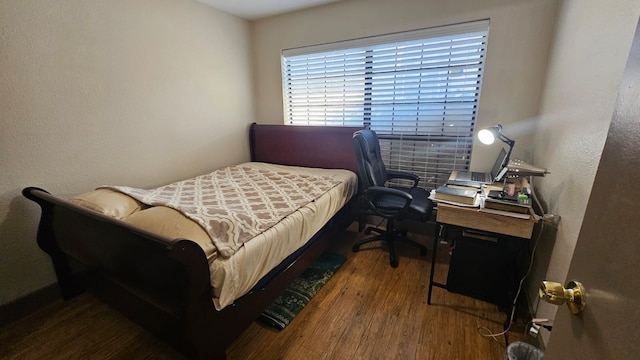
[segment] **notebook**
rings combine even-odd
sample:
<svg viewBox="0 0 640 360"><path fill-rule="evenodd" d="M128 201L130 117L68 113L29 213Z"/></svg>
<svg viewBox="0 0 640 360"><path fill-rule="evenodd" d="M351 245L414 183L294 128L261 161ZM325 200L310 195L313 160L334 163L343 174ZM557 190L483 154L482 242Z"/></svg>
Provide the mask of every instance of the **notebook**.
<svg viewBox="0 0 640 360"><path fill-rule="evenodd" d="M505 149L503 147L499 153L493 166L490 172L461 171L457 171L455 176L454 181L471 181L489 184L500 180L505 171L502 171L505 167L504 161L507 154Z"/></svg>

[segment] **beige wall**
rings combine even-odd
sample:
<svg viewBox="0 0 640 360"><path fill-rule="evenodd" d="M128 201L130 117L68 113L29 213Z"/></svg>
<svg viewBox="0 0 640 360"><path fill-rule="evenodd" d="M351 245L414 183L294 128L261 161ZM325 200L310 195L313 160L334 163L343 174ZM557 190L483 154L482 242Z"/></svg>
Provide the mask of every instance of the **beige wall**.
<svg viewBox="0 0 640 360"><path fill-rule="evenodd" d="M537 307L536 289L540 281L545 279L565 283L570 263L579 233L591 189L611 120L621 76L625 66L640 13L640 3L636 0L620 0L611 2L575 0L564 0L559 12L557 33L549 60L549 67L534 148L534 156L537 163L551 170L551 175L541 179L536 179L536 187L540 196L548 206L549 212L561 216L556 238L541 237L537 265L530 278L529 293L531 302L537 309L538 317L554 319L557 307L541 302ZM542 332L547 339L548 332Z"/></svg>
<svg viewBox="0 0 640 360"><path fill-rule="evenodd" d="M407 0L399 1L377 0L353 0L334 3L329 5L260 20L252 23L252 47L254 51L256 118L263 123L283 123L282 94L280 70L280 55L282 49L436 26L481 19L490 18L490 28L486 67L476 128L503 123L505 133L517 141L514 152L517 157L528 159L531 155L531 142L546 70L546 63L553 33L557 4L557 0L485 0L481 1L465 0ZM472 168L490 168L498 151L497 147L505 144L498 144L492 147L482 145L474 147L472 158Z"/></svg>
<svg viewBox="0 0 640 360"><path fill-rule="evenodd" d="M53 269L48 258L35 244L35 232L39 211L36 205L21 197L20 192L23 187L33 185L42 187L57 195L66 196L86 191L103 184L124 184L148 187L196 175L227 164L248 160L248 125L253 121L249 29L248 22L218 11L193 0L96 0L50 1L21 0L0 2L0 251L0 304L6 303L54 282Z"/></svg>

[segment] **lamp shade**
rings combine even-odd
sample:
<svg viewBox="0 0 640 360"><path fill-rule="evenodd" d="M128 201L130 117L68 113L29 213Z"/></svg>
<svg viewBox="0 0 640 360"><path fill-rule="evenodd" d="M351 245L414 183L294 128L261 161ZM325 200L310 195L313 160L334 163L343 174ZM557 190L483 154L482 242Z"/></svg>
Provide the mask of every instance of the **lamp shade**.
<svg viewBox="0 0 640 360"><path fill-rule="evenodd" d="M501 125L496 125L491 127L480 130L477 135L478 139L484 144L489 145L494 143L496 138L499 138L499 134L501 133L502 127Z"/></svg>

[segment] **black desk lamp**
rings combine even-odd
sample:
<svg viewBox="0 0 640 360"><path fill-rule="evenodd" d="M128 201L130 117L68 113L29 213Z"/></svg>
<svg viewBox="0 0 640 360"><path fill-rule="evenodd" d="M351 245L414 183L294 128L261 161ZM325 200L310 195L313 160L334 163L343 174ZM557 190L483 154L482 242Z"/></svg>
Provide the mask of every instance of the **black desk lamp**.
<svg viewBox="0 0 640 360"><path fill-rule="evenodd" d="M509 163L511 153L513 148L515 144L515 141L507 137L501 133L502 129L502 125L494 125L494 126L486 128L480 130L477 135L479 140L484 144L488 145L493 144L496 138L497 138L509 145L509 149L503 163L503 167L506 167Z"/></svg>

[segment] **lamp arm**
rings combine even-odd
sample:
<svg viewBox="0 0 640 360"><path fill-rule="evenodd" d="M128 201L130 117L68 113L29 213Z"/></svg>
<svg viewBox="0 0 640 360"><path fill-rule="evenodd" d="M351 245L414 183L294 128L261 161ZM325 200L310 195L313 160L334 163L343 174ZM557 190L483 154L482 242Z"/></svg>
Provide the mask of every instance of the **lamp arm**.
<svg viewBox="0 0 640 360"><path fill-rule="evenodd" d="M511 139L504 135L505 134L500 133L499 135L499 139L504 142L512 146L515 144L515 141Z"/></svg>
<svg viewBox="0 0 640 360"><path fill-rule="evenodd" d="M509 145L509 151L508 151L504 161L504 167L508 166L513 148L515 144L515 141L507 137L501 133L499 135L499 139Z"/></svg>

